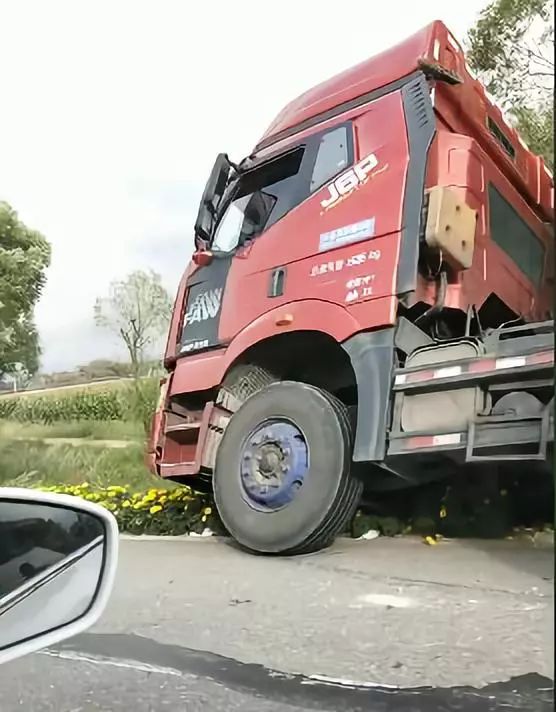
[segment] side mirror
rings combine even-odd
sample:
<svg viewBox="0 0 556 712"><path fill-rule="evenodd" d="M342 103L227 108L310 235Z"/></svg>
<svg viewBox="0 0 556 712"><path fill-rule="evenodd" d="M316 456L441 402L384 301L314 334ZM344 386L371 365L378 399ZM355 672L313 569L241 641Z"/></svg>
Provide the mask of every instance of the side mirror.
<svg viewBox="0 0 556 712"><path fill-rule="evenodd" d="M96 622L105 608L113 586L118 555L118 530L115 518L105 509L93 503L69 496L15 488L0 488L0 663L38 650L84 631Z"/></svg>
<svg viewBox="0 0 556 712"><path fill-rule="evenodd" d="M202 196L194 229L195 236L210 244L214 225L217 216L218 208L230 179L231 172L235 169L234 165L230 162L226 154L220 153L216 159Z"/></svg>

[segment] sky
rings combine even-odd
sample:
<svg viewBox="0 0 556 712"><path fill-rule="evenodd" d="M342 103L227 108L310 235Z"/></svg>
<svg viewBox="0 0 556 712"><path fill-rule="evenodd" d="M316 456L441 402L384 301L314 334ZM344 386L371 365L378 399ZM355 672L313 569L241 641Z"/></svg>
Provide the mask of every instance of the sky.
<svg viewBox="0 0 556 712"><path fill-rule="evenodd" d="M96 297L106 295L111 281L123 278L134 269L155 269L173 296L193 246L192 230L200 196L217 152L224 151L235 161L250 153L268 125L285 104L312 86L400 41L434 19L442 19L461 42L486 0L394 0L388 3L362 0L340 3L329 0L282 0L276 3L247 0L200 2L187 0L0 0L0 64L2 71L0 126L0 200L8 201L27 225L42 232L52 245L53 255L46 288L35 313L43 350L42 371L67 370L96 358L123 358L117 338L95 326L92 313Z"/></svg>

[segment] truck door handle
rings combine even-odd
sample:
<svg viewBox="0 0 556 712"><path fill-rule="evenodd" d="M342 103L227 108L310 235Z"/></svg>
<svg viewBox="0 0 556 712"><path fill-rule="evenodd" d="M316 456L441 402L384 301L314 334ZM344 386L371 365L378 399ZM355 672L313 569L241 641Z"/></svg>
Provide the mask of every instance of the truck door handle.
<svg viewBox="0 0 556 712"><path fill-rule="evenodd" d="M275 297L283 295L284 291L284 287L286 272L286 267L280 267L272 270L270 281L268 293L269 298Z"/></svg>

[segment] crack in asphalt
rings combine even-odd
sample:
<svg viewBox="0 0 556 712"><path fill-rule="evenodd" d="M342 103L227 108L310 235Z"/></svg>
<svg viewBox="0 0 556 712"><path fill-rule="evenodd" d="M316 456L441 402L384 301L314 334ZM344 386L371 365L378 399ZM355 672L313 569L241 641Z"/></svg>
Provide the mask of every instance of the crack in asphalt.
<svg viewBox="0 0 556 712"><path fill-rule="evenodd" d="M451 589L459 589L477 591L485 593L497 593L521 598L526 597L549 598L551 594L546 594L539 591L520 591L504 588L483 585L475 583L471 584L446 582L441 580L411 578L392 576L387 576L373 575L372 580L385 583L424 586L434 586ZM371 577L368 571L352 568L348 566L335 565L327 566L326 562L316 563L306 560L292 562L296 565L317 569L323 571L350 575L354 578L369 580Z"/></svg>
<svg viewBox="0 0 556 712"><path fill-rule="evenodd" d="M297 674L283 673L255 663L246 663L214 653L164 643L134 634L118 634L84 633L50 648L42 653L63 659L133 668L149 672L209 679L230 689L267 700L301 707L307 709L352 712L468 712L494 712L500 710L520 712L548 712L553 709L553 681L536 673L519 676L479 688L460 686L448 688L419 687L413 688L401 688Z"/></svg>

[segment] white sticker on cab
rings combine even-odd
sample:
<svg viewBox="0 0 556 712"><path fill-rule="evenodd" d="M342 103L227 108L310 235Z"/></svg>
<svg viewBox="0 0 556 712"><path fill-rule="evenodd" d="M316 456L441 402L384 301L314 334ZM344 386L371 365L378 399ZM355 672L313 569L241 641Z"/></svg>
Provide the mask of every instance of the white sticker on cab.
<svg viewBox="0 0 556 712"><path fill-rule="evenodd" d="M373 217L368 219L321 234L319 240L319 252L325 251L366 239L374 237L375 233L375 218Z"/></svg>

